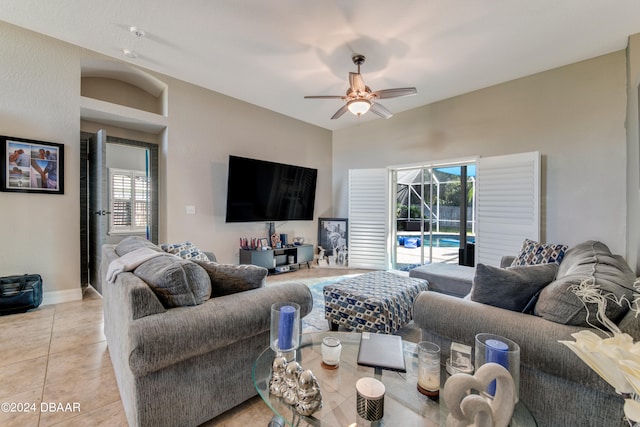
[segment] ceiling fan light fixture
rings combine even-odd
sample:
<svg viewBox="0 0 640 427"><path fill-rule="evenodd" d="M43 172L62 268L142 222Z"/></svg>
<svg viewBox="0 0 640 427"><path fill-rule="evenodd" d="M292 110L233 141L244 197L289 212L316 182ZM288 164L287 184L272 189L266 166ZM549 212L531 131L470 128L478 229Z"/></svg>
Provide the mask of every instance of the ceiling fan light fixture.
<svg viewBox="0 0 640 427"><path fill-rule="evenodd" d="M357 116L360 116L365 113L370 109L371 105L370 101L363 99L355 99L347 102L347 107L351 113Z"/></svg>

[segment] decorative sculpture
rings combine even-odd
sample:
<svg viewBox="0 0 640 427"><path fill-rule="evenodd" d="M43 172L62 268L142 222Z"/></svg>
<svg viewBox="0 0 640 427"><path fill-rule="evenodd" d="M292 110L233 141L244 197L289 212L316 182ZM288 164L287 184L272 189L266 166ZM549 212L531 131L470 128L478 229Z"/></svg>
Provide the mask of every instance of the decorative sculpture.
<svg viewBox="0 0 640 427"><path fill-rule="evenodd" d="M285 402L290 405L295 405L297 401L298 380L301 373L302 369L298 362L292 361L287 364L285 370L285 382L286 388L282 395Z"/></svg>
<svg viewBox="0 0 640 427"><path fill-rule="evenodd" d="M298 380L297 399L295 406L296 411L301 415L308 416L317 410L322 406L322 398L318 381L311 370L305 370L300 375Z"/></svg>
<svg viewBox="0 0 640 427"><path fill-rule="evenodd" d="M276 396L282 396L282 393L286 390L285 375L285 371L287 363L286 359L283 357L275 357L272 366L272 375L270 380L269 387L270 393Z"/></svg>
<svg viewBox="0 0 640 427"><path fill-rule="evenodd" d="M325 258L325 249L320 246L318 246L318 250L319 252L317 256L317 262L319 266L327 266L328 264L326 259Z"/></svg>
<svg viewBox="0 0 640 427"><path fill-rule="evenodd" d="M450 412L447 418L446 427L507 427L512 417L515 404L515 384L507 369L497 363L486 363L476 370L475 375L460 373L452 375L445 384L444 391L445 402ZM496 381L496 391L493 399L482 394L494 380ZM469 394L474 390L481 394Z"/></svg>

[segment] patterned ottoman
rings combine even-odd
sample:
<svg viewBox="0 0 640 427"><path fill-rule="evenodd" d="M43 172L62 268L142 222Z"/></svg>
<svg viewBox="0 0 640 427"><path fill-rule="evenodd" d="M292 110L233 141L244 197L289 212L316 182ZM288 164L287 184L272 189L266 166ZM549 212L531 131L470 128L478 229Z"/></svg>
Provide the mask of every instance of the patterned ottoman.
<svg viewBox="0 0 640 427"><path fill-rule="evenodd" d="M324 286L323 290L325 303L325 317L329 322L331 330L335 330L340 325L352 330L392 334L412 321L414 300L420 292L428 290L428 282L423 279L412 278L383 271L376 271Z"/></svg>

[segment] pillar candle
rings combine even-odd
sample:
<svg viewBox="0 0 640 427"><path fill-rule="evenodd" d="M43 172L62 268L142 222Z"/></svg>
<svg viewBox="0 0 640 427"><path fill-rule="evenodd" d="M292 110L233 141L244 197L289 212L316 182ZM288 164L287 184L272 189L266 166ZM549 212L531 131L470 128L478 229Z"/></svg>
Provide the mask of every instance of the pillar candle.
<svg viewBox="0 0 640 427"><path fill-rule="evenodd" d="M282 350L287 350L291 349L292 345L293 334L295 313L295 308L289 305L280 307L280 316L278 330L278 347Z"/></svg>
<svg viewBox="0 0 640 427"><path fill-rule="evenodd" d="M485 341L486 349L485 360L487 364L491 362L499 364L508 370L509 369L508 356L508 352L509 348L507 344L502 341L493 339L489 339ZM495 380L488 386L487 391L491 396L495 396L496 384Z"/></svg>

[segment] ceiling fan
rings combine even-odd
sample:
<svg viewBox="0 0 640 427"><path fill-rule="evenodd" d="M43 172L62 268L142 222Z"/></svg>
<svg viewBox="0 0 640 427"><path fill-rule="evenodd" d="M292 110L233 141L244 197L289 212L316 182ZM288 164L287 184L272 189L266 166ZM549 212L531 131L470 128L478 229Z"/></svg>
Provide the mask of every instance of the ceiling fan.
<svg viewBox="0 0 640 427"><path fill-rule="evenodd" d="M393 114L383 106L375 101L378 99L386 99L414 95L418 92L415 87L388 89L372 92L370 88L364 84L364 81L360 72L360 66L364 63L366 59L364 55L355 54L352 57L353 64L357 65L357 72L349 72L349 88L344 96L337 95L335 96L305 96L304 99L342 99L346 101L345 105L338 109L331 119L336 119L342 116L347 110L351 112L356 116L360 116L369 110L378 116L389 119Z"/></svg>

